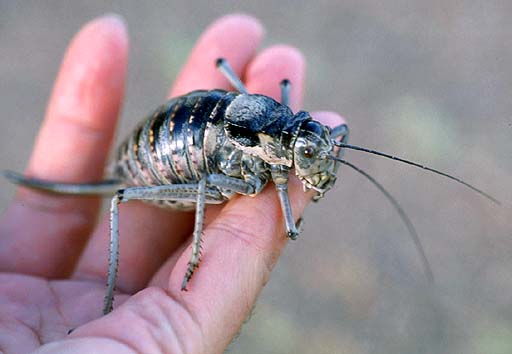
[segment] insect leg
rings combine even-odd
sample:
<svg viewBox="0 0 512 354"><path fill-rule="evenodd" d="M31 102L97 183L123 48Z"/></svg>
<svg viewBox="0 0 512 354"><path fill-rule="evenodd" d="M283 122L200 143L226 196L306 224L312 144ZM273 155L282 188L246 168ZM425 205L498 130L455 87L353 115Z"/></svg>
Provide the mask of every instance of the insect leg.
<svg viewBox="0 0 512 354"><path fill-rule="evenodd" d="M207 176L207 180L208 184L214 186L227 189L237 193L247 195L255 193L257 188L250 183L240 179L231 177L221 174L212 174Z"/></svg>
<svg viewBox="0 0 512 354"><path fill-rule="evenodd" d="M194 232L192 244L192 252L187 271L184 277L181 288L182 291L186 291L187 285L198 266L200 261L201 251L201 239L203 227L205 200L205 195L206 183L221 188L227 189L240 194L250 194L254 193L255 189L251 184L239 179L220 174L211 174L198 183Z"/></svg>
<svg viewBox="0 0 512 354"><path fill-rule="evenodd" d="M297 226L301 227L300 226L302 223L302 217L298 222L296 226L293 215L289 198L288 190L289 168L284 166L272 166L271 168L272 178L276 187L283 215L285 221L285 225L288 237L293 240L297 239L299 232Z"/></svg>
<svg viewBox="0 0 512 354"><path fill-rule="evenodd" d="M299 220L296 226L292 212L288 191L288 184L286 183L284 184L276 184L276 188L278 193L282 211L284 216L287 235L290 239L295 240L297 239L299 233L298 228L302 223L302 217Z"/></svg>
<svg viewBox="0 0 512 354"><path fill-rule="evenodd" d="M289 106L289 99L290 95L291 85L290 81L287 79L283 79L280 84L281 90L281 104L288 106Z"/></svg>
<svg viewBox="0 0 512 354"><path fill-rule="evenodd" d="M216 65L217 67L221 72L228 80L235 89L241 93L246 94L248 94L248 92L241 80L233 70L225 58L218 58L216 61Z"/></svg>
<svg viewBox="0 0 512 354"><path fill-rule="evenodd" d="M192 252L191 256L186 273L182 282L181 289L182 291L186 291L186 287L194 272L199 265L201 253L201 238L202 234L204 217L205 200L205 196L206 182L203 178L198 184L196 207L195 219L193 236L192 247Z"/></svg>
<svg viewBox="0 0 512 354"><path fill-rule="evenodd" d="M342 124L332 128L331 133L331 137L333 140L337 140L342 135L341 142L345 142L348 140L349 134L349 129L347 125L348 124Z"/></svg>
<svg viewBox="0 0 512 354"><path fill-rule="evenodd" d="M342 143L346 143L348 142L349 134L349 129L347 124L342 124L332 128L331 133L331 138L333 141L337 141L341 136L341 140L338 141ZM339 149L337 153L333 156L340 158L343 156L344 151L343 149Z"/></svg>
<svg viewBox="0 0 512 354"><path fill-rule="evenodd" d="M110 244L109 263L107 279L107 288L104 300L103 313L105 315L112 311L113 307L113 294L115 287L116 279L118 270L119 256L119 204L122 199L122 190L114 195L111 201L110 212Z"/></svg>
<svg viewBox="0 0 512 354"><path fill-rule="evenodd" d="M218 190L214 188L201 187L197 184L183 184L181 185L169 185L142 187L131 187L119 190L111 200L110 215L110 246L109 265L107 281L107 289L104 302L103 313L107 314L112 311L113 297L118 270L119 240L119 203L131 200L161 200L190 201L194 202L198 200L199 189L202 195L203 207L204 210L204 201L212 204L217 203L221 203L225 200Z"/></svg>

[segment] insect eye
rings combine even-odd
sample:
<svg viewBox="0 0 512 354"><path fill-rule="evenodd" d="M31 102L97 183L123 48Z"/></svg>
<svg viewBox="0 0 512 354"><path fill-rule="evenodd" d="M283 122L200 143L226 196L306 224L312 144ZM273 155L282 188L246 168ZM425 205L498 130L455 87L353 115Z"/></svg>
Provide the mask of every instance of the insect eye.
<svg viewBox="0 0 512 354"><path fill-rule="evenodd" d="M304 148L303 155L307 158L312 158L314 156L314 152L313 148L309 147L305 147L307 148Z"/></svg>

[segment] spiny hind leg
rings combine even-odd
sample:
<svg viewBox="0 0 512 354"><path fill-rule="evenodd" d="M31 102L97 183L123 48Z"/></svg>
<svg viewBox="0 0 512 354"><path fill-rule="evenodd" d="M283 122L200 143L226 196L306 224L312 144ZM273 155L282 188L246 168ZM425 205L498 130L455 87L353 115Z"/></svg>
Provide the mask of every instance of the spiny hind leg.
<svg viewBox="0 0 512 354"><path fill-rule="evenodd" d="M195 221L192 245L192 250L190 259L186 273L182 282L181 288L182 292L187 290L187 285L200 263L201 251L201 240L203 228L205 201L205 191L208 185L230 190L237 193L246 195L254 193L257 187L245 181L235 178L220 174L212 174L201 180L198 184L196 207Z"/></svg>
<svg viewBox="0 0 512 354"><path fill-rule="evenodd" d="M206 183L205 178L198 183L194 228L193 235L192 247L192 251L187 270L181 285L181 290L186 292L186 287L194 272L199 265L201 253L201 239L202 235L204 218L205 198L205 193Z"/></svg>
<svg viewBox="0 0 512 354"><path fill-rule="evenodd" d="M245 86L242 82L240 78L238 76L233 70L225 58L218 58L216 61L216 65L217 67L221 72L228 80L235 89L241 93L245 94L249 94Z"/></svg>
<svg viewBox="0 0 512 354"><path fill-rule="evenodd" d="M212 204L224 202L224 197L214 188L207 188L201 189L198 184L183 184L181 185L169 185L142 187L132 187L118 190L111 201L110 212L110 246L109 265L107 281L107 289L104 302L103 313L107 314L112 311L113 305L113 295L118 271L119 253L119 203L131 200L136 200L155 201L160 200L189 201L193 202L197 201L199 192L202 196L203 204L206 202Z"/></svg>
<svg viewBox="0 0 512 354"><path fill-rule="evenodd" d="M168 185L144 187L131 187L119 190L111 200L110 217L110 247L109 266L107 282L107 290L104 304L103 313L106 314L112 311L113 295L118 270L119 248L119 203L131 200L143 200L148 201L167 200L197 202L195 224L192 247L192 255L182 286L183 291L199 263L201 238L203 226L204 212L205 204L216 204L221 203L225 200L219 191L218 187L229 189L234 192L244 194L251 194L254 188L251 184L237 179L222 175L209 175L198 183L194 184Z"/></svg>

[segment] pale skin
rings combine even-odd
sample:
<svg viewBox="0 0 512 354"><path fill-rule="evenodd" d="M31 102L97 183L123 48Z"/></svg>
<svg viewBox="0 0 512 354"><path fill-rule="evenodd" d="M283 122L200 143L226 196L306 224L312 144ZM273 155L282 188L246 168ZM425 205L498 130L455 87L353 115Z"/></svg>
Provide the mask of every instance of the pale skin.
<svg viewBox="0 0 512 354"><path fill-rule="evenodd" d="M108 257L108 217L98 218L100 200L95 198L58 197L21 188L3 215L0 228L0 352L5 353L187 353L222 353L243 325L286 242L284 224L275 190L272 185L256 197L237 197L224 205L207 209L202 262L185 292L179 290L190 254L190 237L193 225L193 214L174 212L136 202L123 203L120 210L121 229L120 270L113 313L101 317ZM26 172L28 176L73 183L97 181L102 179L122 101L126 75L128 40L124 22L115 16L106 16L88 23L72 41L65 56ZM301 108L306 64L299 50L281 44L257 52L264 30L256 19L242 15L230 15L217 20L203 33L171 89L169 98L198 89L230 88L228 82L215 68L215 58L225 57L244 81L250 93L261 93L279 100L280 94L279 82L286 77L292 82L290 105L294 111ZM290 182L290 195L295 217L300 216L312 196L303 192L299 181L293 177ZM329 112L312 113L314 118L333 127L344 122L339 115Z"/></svg>

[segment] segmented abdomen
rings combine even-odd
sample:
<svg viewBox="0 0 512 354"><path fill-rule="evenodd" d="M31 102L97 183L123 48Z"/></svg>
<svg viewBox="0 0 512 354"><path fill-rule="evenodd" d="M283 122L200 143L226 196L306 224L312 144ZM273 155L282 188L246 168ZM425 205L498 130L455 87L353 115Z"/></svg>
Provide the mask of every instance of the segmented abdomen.
<svg viewBox="0 0 512 354"><path fill-rule="evenodd" d="M229 104L238 94L221 90L212 91L195 91L186 95L172 99L160 107L138 127L118 149L117 158L112 167L113 177L122 181L129 185L147 186L169 184L195 183L207 173L217 173L215 165L208 161L208 155L212 153L205 151L205 131L223 119L226 108Z"/></svg>

